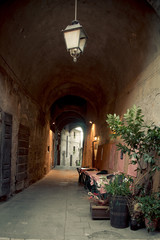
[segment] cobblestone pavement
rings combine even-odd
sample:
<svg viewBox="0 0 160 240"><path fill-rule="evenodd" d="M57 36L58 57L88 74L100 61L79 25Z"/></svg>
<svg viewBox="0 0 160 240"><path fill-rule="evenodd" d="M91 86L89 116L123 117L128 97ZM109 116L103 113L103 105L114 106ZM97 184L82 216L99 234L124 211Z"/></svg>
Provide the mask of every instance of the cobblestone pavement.
<svg viewBox="0 0 160 240"><path fill-rule="evenodd" d="M119 229L111 227L109 220L92 220L90 212L90 204L87 196L87 192L84 187L78 184L78 172L75 170L57 168L53 170L44 178L23 191L15 195L7 201L0 203L0 240L17 240L26 239L33 240L37 239L48 240L101 240L105 239L110 240L116 239L123 240L121 239L130 240L128 239L142 240L151 239L156 240L160 239L160 232L148 233L146 229L141 229L137 231L133 231L129 228Z"/></svg>

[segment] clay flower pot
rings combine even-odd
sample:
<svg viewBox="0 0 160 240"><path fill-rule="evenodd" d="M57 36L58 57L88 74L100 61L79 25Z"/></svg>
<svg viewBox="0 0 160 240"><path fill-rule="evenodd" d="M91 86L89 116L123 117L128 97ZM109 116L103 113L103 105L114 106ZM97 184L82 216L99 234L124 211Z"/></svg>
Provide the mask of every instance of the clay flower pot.
<svg viewBox="0 0 160 240"><path fill-rule="evenodd" d="M155 231L157 227L158 219L154 219L152 220L145 218L145 225L148 231Z"/></svg>

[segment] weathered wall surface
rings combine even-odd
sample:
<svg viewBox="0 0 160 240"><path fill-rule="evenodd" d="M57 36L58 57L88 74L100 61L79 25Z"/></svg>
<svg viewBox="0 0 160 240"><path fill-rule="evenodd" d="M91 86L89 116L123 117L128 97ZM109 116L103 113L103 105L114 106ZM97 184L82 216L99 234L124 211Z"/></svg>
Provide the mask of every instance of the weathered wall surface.
<svg viewBox="0 0 160 240"><path fill-rule="evenodd" d="M30 97L26 95L22 88L12 79L8 75L2 68L0 74L0 107L3 111L8 113L12 115L13 119L12 132L12 142L11 165L11 193L13 193L17 190L20 190L22 188L41 178L50 170L50 166L52 158L52 133L49 129L49 124L46 120L44 114L40 110L40 106L37 105ZM19 125L21 124L29 128L29 148L28 155L27 172L27 176L25 179L25 186L19 186L18 189L15 186L16 182L17 164L16 166L17 159L18 143L18 139ZM48 145L50 147L48 150Z"/></svg>
<svg viewBox="0 0 160 240"><path fill-rule="evenodd" d="M155 10L160 17L160 4L159 0L146 0Z"/></svg>
<svg viewBox="0 0 160 240"><path fill-rule="evenodd" d="M97 128L95 123L91 124L88 124L85 135L84 136L84 144L83 155L82 166L85 167L95 167L94 165L97 163L94 163L93 154L93 144L95 140L95 136L97 136Z"/></svg>
<svg viewBox="0 0 160 240"><path fill-rule="evenodd" d="M98 119L97 126L99 130L100 140L99 144L103 150L107 151L106 156L109 156L105 159L100 161L100 158L97 159L97 165L101 168L105 168L109 167L109 159L112 152L111 150L109 134L109 130L105 121L107 113L115 113L121 116L126 112L128 108L131 108L134 104L138 106L142 109L144 116L144 120L148 123L154 122L156 125L160 126L160 60L160 24L159 17L152 13L145 15L148 17L150 28L148 25L150 32L150 37L146 37L146 31L142 39L139 38L139 34L135 35L130 43L129 49L135 52L139 51L139 46L143 46L145 40L147 41L147 45L143 48L140 49L142 55L146 56L141 60L139 65L140 69L139 73L136 75L132 74L137 70L136 61L129 62L129 66L125 65L126 69L119 68L118 62L116 62L116 68L119 69L119 76L115 76L121 80L123 75L131 80L127 82L120 80L115 94L106 105L101 106L100 118ZM119 155L117 154L114 158L115 161L112 167L112 171L116 171L120 168L118 166L118 161ZM128 160L126 157L124 167L124 171L127 172L128 170ZM139 59L137 57L137 62ZM109 56L112 58L112 55ZM122 161L120 164L122 165Z"/></svg>
<svg viewBox="0 0 160 240"><path fill-rule="evenodd" d="M150 62L150 63L138 77L136 83L131 86L128 86L128 90L127 88L123 93L123 94L118 97L116 104L115 112L116 112L120 115L122 115L125 111L126 113L126 109L132 107L133 103L141 108L144 115L144 118L145 122L149 124L153 122L158 126L160 127L160 56L157 57L157 58ZM157 188L160 184L160 174L156 173L154 180L154 189L157 190Z"/></svg>
<svg viewBox="0 0 160 240"><path fill-rule="evenodd" d="M136 83L130 86L128 86L122 94L118 96L116 103L115 112L116 112L121 115L127 110L125 109L132 107L133 104L140 106L147 122L156 122L154 123L160 126L160 110L159 112L160 106L160 56L159 56L151 62L138 77Z"/></svg>
<svg viewBox="0 0 160 240"><path fill-rule="evenodd" d="M144 115L144 119L146 123L150 123L154 122L158 126L160 127L160 56L158 56L151 61L149 65L145 68L133 83L129 85L118 95L115 103L115 107L114 112L118 115L122 116L128 108L130 108L135 104L141 108ZM122 172L128 173L128 167L129 159L125 156L123 160L120 160L120 154L117 152L113 153L112 144L106 140L106 142L101 141L101 145L99 147L99 151L97 157L97 161L96 166L101 169L107 169L111 172L124 171ZM158 172L154 179L154 188L156 189L160 183L160 177ZM107 125L103 128L107 135ZM114 163L109 166L110 159ZM104 140L104 136L102 139Z"/></svg>

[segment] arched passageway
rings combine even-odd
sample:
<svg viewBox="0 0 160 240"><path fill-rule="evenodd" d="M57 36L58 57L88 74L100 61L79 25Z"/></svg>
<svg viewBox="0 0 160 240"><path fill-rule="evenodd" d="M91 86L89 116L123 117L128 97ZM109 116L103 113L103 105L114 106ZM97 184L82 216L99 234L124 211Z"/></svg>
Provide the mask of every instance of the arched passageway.
<svg viewBox="0 0 160 240"><path fill-rule="evenodd" d="M87 46L84 53L75 64L67 52L61 30L72 22L74 14L74 0L50 0L46 1L32 0L2 0L0 4L0 108L0 117L1 146L6 141L4 132L7 122L5 118L9 113L11 130L9 149L11 154L7 155L10 171L1 173L1 182L4 182L7 175L9 187L6 194L10 194L23 189L44 176L57 163L60 139L60 133L65 126L71 128L79 126L83 129L84 135L83 160L82 166L96 166L100 169L118 170L118 156L115 157L115 164L109 165L109 161L111 154L112 144L110 140L106 122L106 114L115 112L121 116L124 112L134 104L141 107L147 121L152 120L159 125L160 80L159 75L160 67L160 24L159 1L153 1L126 0L98 1L78 0L78 19L85 29L88 36ZM128 161L126 160L123 171L127 172ZM1 169L3 169L3 160L0 161ZM2 149L0 155L4 158Z"/></svg>

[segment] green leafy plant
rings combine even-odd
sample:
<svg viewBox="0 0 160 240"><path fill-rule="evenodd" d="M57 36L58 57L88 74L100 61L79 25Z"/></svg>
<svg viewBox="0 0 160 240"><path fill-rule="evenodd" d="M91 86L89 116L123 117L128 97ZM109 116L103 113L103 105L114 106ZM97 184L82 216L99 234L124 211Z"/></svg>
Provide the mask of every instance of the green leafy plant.
<svg viewBox="0 0 160 240"><path fill-rule="evenodd" d="M141 205L141 209L143 213L145 218L152 220L159 218L160 218L160 193L153 193L153 194L140 197L137 198L139 202Z"/></svg>
<svg viewBox="0 0 160 240"><path fill-rule="evenodd" d="M128 196L132 194L131 188L133 181L133 179L131 177L127 176L126 177L124 173L120 173L122 174L117 174L113 177L111 179L109 184L104 184L105 186L105 190L106 188L107 194L108 194L112 196Z"/></svg>
<svg viewBox="0 0 160 240"><path fill-rule="evenodd" d="M108 123L110 128L112 132L111 137L115 140L118 136L124 142L122 143L119 142L117 145L119 151L120 150L125 154L127 153L130 159L132 164L139 164L137 170L142 170L141 164L141 160L144 160L150 167L151 172L153 172L160 169L157 162L159 158L160 154L160 127L153 124L148 125L144 124L144 115L142 114L142 110L134 105L131 109L128 109L126 114L124 114L122 120L115 114L108 114L106 122Z"/></svg>
<svg viewBox="0 0 160 240"><path fill-rule="evenodd" d="M147 226L148 230L149 230L153 231L152 224L149 223L153 223L151 222L158 220L160 217L160 193L152 193L151 195L141 196L143 197L138 197L137 199L140 204L141 210L143 214L145 219L147 219L149 224Z"/></svg>

